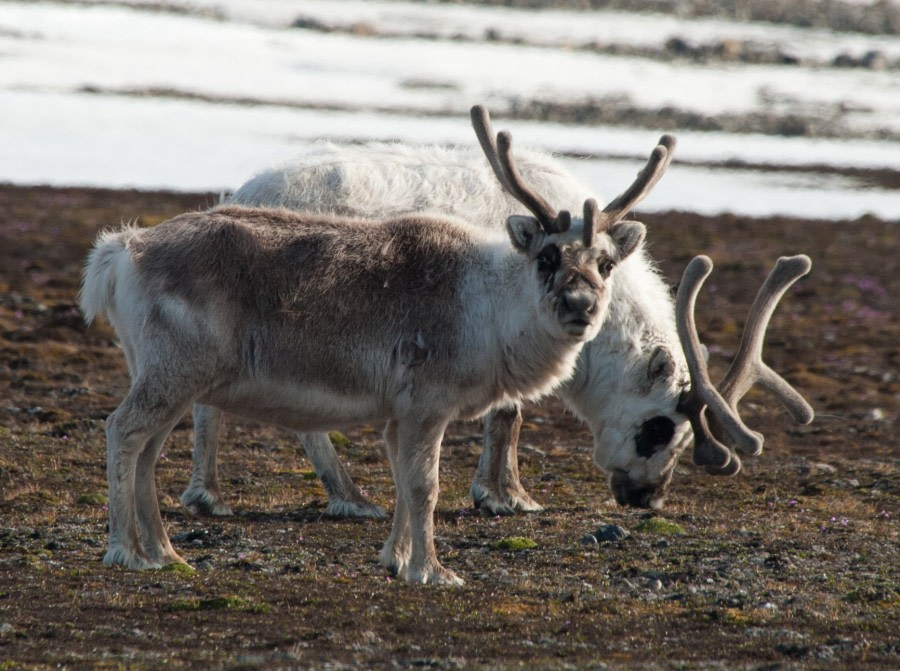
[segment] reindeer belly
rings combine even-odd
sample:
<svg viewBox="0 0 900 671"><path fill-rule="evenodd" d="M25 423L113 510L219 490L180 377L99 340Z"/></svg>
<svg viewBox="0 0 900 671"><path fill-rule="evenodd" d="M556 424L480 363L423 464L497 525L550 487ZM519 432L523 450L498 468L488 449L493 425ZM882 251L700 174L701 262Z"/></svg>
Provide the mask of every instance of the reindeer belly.
<svg viewBox="0 0 900 671"><path fill-rule="evenodd" d="M353 423L386 421L391 415L390 405L376 395L349 394L323 386L274 380L255 380L232 383L212 390L199 401L248 418L274 423L294 430L309 432L330 430Z"/></svg>

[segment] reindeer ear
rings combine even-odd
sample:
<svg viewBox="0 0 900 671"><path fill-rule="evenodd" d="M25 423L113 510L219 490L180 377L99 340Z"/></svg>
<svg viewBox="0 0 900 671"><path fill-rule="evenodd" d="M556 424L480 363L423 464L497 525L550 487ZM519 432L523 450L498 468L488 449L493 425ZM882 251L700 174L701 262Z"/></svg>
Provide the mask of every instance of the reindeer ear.
<svg viewBox="0 0 900 671"><path fill-rule="evenodd" d="M609 233L615 244L619 254L618 261L623 260L636 250L642 243L646 234L646 228L644 224L636 221L622 221L615 224L610 228Z"/></svg>
<svg viewBox="0 0 900 671"><path fill-rule="evenodd" d="M518 250L527 254L538 248L540 240L544 233L543 227L536 218L518 215L513 215L508 218L506 223L508 232L514 246Z"/></svg>
<svg viewBox="0 0 900 671"><path fill-rule="evenodd" d="M662 379L667 379L671 377L675 374L676 366L674 359L670 351L666 348L662 346L657 346L652 352L650 360L648 364L647 373L648 382L652 383Z"/></svg>

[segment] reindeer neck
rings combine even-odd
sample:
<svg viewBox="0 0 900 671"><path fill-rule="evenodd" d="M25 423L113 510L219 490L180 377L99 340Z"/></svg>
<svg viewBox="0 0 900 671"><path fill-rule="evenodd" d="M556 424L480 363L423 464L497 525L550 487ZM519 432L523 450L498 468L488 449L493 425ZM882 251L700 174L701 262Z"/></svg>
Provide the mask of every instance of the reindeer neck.
<svg viewBox="0 0 900 671"><path fill-rule="evenodd" d="M468 332L477 334L475 338L484 361L491 361L485 368L491 372L491 387L512 401L537 398L544 395L570 375L581 345L562 335L551 307L543 301L543 289L534 277L532 263L523 255L507 255L496 258L495 286L483 288L479 296L474 298L472 314L475 320Z"/></svg>

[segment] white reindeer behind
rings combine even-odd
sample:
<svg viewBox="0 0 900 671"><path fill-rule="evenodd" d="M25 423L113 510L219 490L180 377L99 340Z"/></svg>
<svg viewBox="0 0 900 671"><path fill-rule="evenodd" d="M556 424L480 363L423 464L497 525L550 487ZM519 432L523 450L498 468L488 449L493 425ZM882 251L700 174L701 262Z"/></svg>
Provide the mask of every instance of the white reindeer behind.
<svg viewBox="0 0 900 671"><path fill-rule="evenodd" d="M681 402L693 384L678 335L672 295L639 240L633 252L617 266L608 317L599 335L584 347L574 374L556 393L587 424L593 433L595 462L605 473L616 500L621 504L658 508L663 504L677 459L690 441L702 407L685 412ZM300 211L386 216L432 210L457 216L477 226L496 226L518 208L519 200L497 175L501 174L486 111L478 107L473 108L473 123L484 153L472 149L375 143L342 146L324 143L296 162L264 172L245 183L228 201L234 203L281 206ZM522 419L518 404L496 409L486 417L483 451L471 490L475 503L494 515L541 509L519 482L516 447ZM195 410L195 441L193 477L181 500L191 511L215 514L230 514L217 482L216 455L221 412L199 406ZM383 517L384 511L364 498L338 460L326 434L303 434L300 439L329 496L328 513L336 515ZM558 208L584 202L593 193L550 156L536 151L518 151L516 165L523 179ZM736 474L741 462L733 450L723 447L695 450L695 461L716 474ZM638 196L633 188L611 203L609 210L631 209L662 175L672 155L675 139L667 135L660 141L667 158L654 169L652 181L637 182L643 190ZM576 230L583 223L576 219L572 225Z"/></svg>

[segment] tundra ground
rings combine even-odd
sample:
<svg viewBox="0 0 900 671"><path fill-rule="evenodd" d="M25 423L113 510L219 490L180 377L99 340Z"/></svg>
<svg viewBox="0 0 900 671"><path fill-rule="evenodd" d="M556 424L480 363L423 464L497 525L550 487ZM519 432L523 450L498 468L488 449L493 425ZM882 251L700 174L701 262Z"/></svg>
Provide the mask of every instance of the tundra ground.
<svg viewBox="0 0 900 671"><path fill-rule="evenodd" d="M104 419L122 399L129 385L124 360L106 324L85 329L75 303L84 256L98 230L132 219L145 226L215 202L213 195L0 186L0 668L566 668L703 669L900 668L900 453L896 426L900 407L900 227L869 218L848 222L708 218L680 213L646 216L652 253L672 284L693 254L708 253L717 265L698 306L698 322L716 380L737 348L743 318L760 282L778 255L805 252L813 258L813 272L786 295L769 329L765 358L803 392L819 413L812 425L798 428L763 393L751 392L742 406L748 424L766 435L765 451L733 479L707 476L683 456L666 509L656 513L618 508L590 458L590 433L554 399L526 408L520 453L523 481L545 512L509 518L490 518L473 511L466 494L480 449L480 424L453 424L443 443L437 545L441 560L467 580L462 589L409 586L391 579L376 561L391 522L334 520L324 516L325 494L290 433L230 417L223 436L221 481L236 515L221 520L190 517L177 501L188 480L192 436L189 416L172 433L158 468L161 507L175 547L197 570L130 572L100 565L106 542ZM338 451L372 499L392 510L393 492L378 426L343 427ZM603 524L618 524L631 534L624 540L585 546L581 538Z"/></svg>

